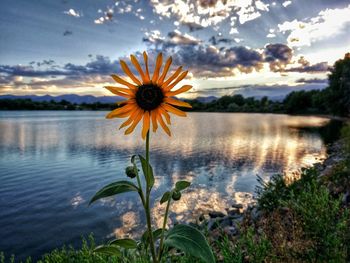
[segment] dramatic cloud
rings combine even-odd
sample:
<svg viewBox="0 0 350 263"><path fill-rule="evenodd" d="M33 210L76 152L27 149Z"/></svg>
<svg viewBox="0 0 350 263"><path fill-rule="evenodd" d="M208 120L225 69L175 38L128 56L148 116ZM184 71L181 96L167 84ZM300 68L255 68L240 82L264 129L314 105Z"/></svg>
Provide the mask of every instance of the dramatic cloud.
<svg viewBox="0 0 350 263"><path fill-rule="evenodd" d="M287 70L285 71L292 72L302 72L313 73L324 72L328 72L330 69L330 67L327 62L322 62L311 65L307 64L308 65L303 65L299 67L294 67Z"/></svg>
<svg viewBox="0 0 350 263"><path fill-rule="evenodd" d="M87 63L84 65L77 65L70 63L68 63L63 66L59 66L55 65L53 60L45 60L42 62L32 62L28 65L16 65L12 66L8 65L0 65L0 75L3 79L9 76L18 77L25 77L41 79L60 77L64 77L72 79L78 79L83 77L85 78L101 76L108 76L113 73L121 73L121 71L117 71L119 68L119 61L111 61L108 57L97 55L92 61ZM46 66L46 69L41 69L40 66ZM33 67L35 63L36 67ZM57 81L62 81L60 80L54 80Z"/></svg>
<svg viewBox="0 0 350 263"><path fill-rule="evenodd" d="M286 66L290 63L293 55L293 50L286 45L282 44L268 44L265 48L264 53L265 57L265 61L270 63L270 67L271 71L283 71Z"/></svg>
<svg viewBox="0 0 350 263"><path fill-rule="evenodd" d="M304 21L300 21L296 19L292 21L287 21L283 23L278 25L279 31L283 33L288 35L287 37L288 45L300 47L301 46L310 46L313 42L330 38L334 38L338 34L345 32L346 29L349 28L350 22L350 4L346 8L338 9L327 9L323 11L319 12L318 16L310 18Z"/></svg>
<svg viewBox="0 0 350 263"><path fill-rule="evenodd" d="M259 0L252 0L250 1L240 0L178 0L174 1L164 0L151 0L151 5L152 3L155 12L163 17L168 17L166 18L175 17L181 24L190 26L193 28L203 28L211 26L215 26L226 19L231 17L231 27L233 27L237 18L241 24L242 24L255 19L261 15L261 12L265 12L269 10L269 5Z"/></svg>
<svg viewBox="0 0 350 263"><path fill-rule="evenodd" d="M157 46L161 45L166 48L169 47L173 47L179 45L196 45L202 42L202 41L186 33L184 34L179 31L180 30L175 30L171 32L168 33L167 38L161 36L160 32L157 30L153 30L155 31L148 32L146 33L146 37L143 38L143 41L147 43L156 45Z"/></svg>

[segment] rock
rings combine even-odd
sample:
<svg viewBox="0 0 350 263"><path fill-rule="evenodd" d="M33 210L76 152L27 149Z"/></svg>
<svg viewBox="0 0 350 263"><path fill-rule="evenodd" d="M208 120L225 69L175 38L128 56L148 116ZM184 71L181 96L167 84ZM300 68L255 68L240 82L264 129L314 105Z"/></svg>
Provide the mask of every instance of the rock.
<svg viewBox="0 0 350 263"><path fill-rule="evenodd" d="M261 211L259 210L255 207L251 210L250 214L253 221L255 221L259 219L261 215Z"/></svg>
<svg viewBox="0 0 350 263"><path fill-rule="evenodd" d="M237 229L238 228L236 228L232 226L228 226L223 229L223 230L226 235L230 236L234 236L238 234L239 233Z"/></svg>
<svg viewBox="0 0 350 263"><path fill-rule="evenodd" d="M225 214L219 211L211 211L213 212L209 212L209 214L210 218L225 217Z"/></svg>
<svg viewBox="0 0 350 263"><path fill-rule="evenodd" d="M243 222L244 218L244 216L242 215L237 216L239 217L234 218L234 221L235 225L240 224Z"/></svg>
<svg viewBox="0 0 350 263"><path fill-rule="evenodd" d="M242 213L240 211L239 209L230 209L232 210L227 210L227 214L230 216L236 216Z"/></svg>
<svg viewBox="0 0 350 263"><path fill-rule="evenodd" d="M218 228L220 224L216 219L213 219L209 220L207 227L208 232L209 231L213 231L213 230Z"/></svg>
<svg viewBox="0 0 350 263"><path fill-rule="evenodd" d="M231 217L229 216L225 216L220 222L220 227L223 228L230 226L232 226L232 222L233 224Z"/></svg>
<svg viewBox="0 0 350 263"><path fill-rule="evenodd" d="M243 209L243 205L241 204L232 204L232 207L235 208L239 209Z"/></svg>

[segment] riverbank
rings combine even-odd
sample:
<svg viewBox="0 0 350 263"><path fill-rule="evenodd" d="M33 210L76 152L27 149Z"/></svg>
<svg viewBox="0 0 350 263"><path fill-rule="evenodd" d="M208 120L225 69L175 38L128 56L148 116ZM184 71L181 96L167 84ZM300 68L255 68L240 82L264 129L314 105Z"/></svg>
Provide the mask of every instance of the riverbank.
<svg viewBox="0 0 350 263"><path fill-rule="evenodd" d="M342 138L329 145L327 149L327 157L323 162L317 163L313 167L302 169L298 175L291 176L275 175L269 182L265 182L259 177L260 185L257 189L257 198L244 208L243 204L237 203L226 209L226 213L219 211L211 211L200 216L194 225L207 234L210 242L214 248L219 262L350 262L350 218L349 214L350 204L350 175L349 171L350 125L342 130Z"/></svg>

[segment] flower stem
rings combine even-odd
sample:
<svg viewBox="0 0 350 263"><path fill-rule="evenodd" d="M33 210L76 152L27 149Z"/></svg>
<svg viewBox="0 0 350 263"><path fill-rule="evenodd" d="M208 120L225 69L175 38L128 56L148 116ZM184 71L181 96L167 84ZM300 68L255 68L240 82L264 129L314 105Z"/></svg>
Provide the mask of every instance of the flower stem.
<svg viewBox="0 0 350 263"><path fill-rule="evenodd" d="M151 186L146 181L146 201L144 206L146 214L147 225L149 236L149 240L151 252L153 260L154 263L158 263L157 257L156 254L154 241L152 227L150 211L150 196ZM147 172L146 178L148 178L149 172L150 171L149 166L150 166L149 161L149 131L147 132L146 141L146 157L147 169L146 174Z"/></svg>
<svg viewBox="0 0 350 263"><path fill-rule="evenodd" d="M163 251L163 247L164 235L166 225L168 217L168 214L170 206L171 200L171 195L167 203L167 204L163 221L162 231L161 236L159 248L158 254L158 258L159 262L160 262Z"/></svg>

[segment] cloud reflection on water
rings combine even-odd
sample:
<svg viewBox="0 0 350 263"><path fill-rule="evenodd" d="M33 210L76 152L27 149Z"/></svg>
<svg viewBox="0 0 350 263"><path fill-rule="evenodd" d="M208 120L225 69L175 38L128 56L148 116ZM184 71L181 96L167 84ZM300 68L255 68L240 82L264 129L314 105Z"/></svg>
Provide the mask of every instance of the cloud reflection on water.
<svg viewBox="0 0 350 263"><path fill-rule="evenodd" d="M153 197L154 205L153 211L158 225L165 205L160 206L158 201L164 191L171 188L177 180L187 180L192 182L192 186L183 194L183 198L173 206L171 217L172 222L187 219L207 210L225 210L234 200L245 203L252 197L244 193L253 193L256 183L256 174L266 179L273 173L282 172L291 172L325 158L326 150L319 134L298 129L305 127L322 127L330 121L326 118L263 114L197 113L190 113L188 118L173 118L173 136L169 138L161 132L151 136L151 161L157 178ZM0 115L0 142L1 164L21 158L19 165L32 166L36 162L50 177L51 185L60 185L54 180L67 181L56 195L68 195L71 191L65 191L65 187L76 188L68 199L74 208L87 203L81 200L89 200L92 194L106 183L125 178L123 172L131 155L137 153L143 153L144 148L139 129L131 136L124 136L117 128L122 120L110 121L103 118L104 112L34 112L32 113L9 113ZM84 208L94 212L96 218L104 216L107 212L101 207L108 206L114 209L110 216L117 224L110 227L113 234L120 236L131 232L131 226L136 222L144 222L144 216L140 212L140 205L132 195L127 195L114 200L107 200L92 208ZM8 165L7 169L12 176L16 176L16 170Z"/></svg>

